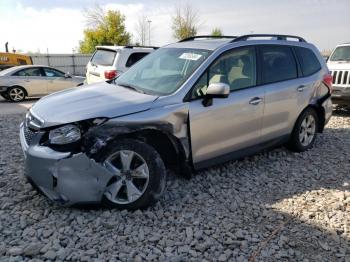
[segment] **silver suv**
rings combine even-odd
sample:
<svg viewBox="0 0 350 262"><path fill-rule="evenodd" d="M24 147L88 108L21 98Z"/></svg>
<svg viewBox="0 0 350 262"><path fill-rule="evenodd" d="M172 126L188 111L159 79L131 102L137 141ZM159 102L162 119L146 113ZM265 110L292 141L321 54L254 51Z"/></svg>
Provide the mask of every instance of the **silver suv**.
<svg viewBox="0 0 350 262"><path fill-rule="evenodd" d="M102 202L114 207L132 209L143 208L158 201L165 187L166 170L172 168L182 175L189 175L192 171L249 155L269 147L285 144L294 151L301 152L312 147L318 132L322 132L331 115L332 107L330 91L332 79L322 57L314 46L299 37L280 35L248 35L237 37L201 37L189 38L159 49L146 57L119 77L111 81L69 90L50 95L37 102L28 113L20 129L21 142L25 157L25 175L34 186L51 199L65 205L81 203Z"/></svg>

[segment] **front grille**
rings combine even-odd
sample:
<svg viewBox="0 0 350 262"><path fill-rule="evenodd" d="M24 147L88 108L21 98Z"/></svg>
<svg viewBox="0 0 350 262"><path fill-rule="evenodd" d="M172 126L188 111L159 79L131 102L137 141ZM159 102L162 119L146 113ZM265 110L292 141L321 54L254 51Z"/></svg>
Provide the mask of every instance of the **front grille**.
<svg viewBox="0 0 350 262"><path fill-rule="evenodd" d="M335 70L330 72L333 78L333 85L342 86L350 86L350 71L342 70Z"/></svg>
<svg viewBox="0 0 350 262"><path fill-rule="evenodd" d="M36 132L32 130L26 126L24 126L24 135L27 145L30 145L32 140L34 137L36 133Z"/></svg>

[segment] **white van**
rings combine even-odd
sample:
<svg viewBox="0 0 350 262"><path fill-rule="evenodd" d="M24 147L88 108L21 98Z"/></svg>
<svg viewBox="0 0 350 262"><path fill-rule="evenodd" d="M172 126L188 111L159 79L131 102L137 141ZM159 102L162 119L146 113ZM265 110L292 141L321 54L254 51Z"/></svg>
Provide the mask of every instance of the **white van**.
<svg viewBox="0 0 350 262"><path fill-rule="evenodd" d="M156 49L158 47L136 46L97 46L95 51L88 64L87 63L86 80L87 84L109 80L114 78L124 72L130 67L144 57Z"/></svg>

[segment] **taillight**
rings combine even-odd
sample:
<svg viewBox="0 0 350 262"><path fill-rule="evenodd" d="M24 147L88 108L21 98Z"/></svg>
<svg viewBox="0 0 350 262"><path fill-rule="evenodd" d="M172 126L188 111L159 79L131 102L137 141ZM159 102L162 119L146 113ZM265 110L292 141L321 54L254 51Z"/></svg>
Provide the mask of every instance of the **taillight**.
<svg viewBox="0 0 350 262"><path fill-rule="evenodd" d="M324 75L323 79L323 83L328 87L331 93L332 93L333 89L332 87L333 79L332 75L328 73L329 74Z"/></svg>
<svg viewBox="0 0 350 262"><path fill-rule="evenodd" d="M106 70L104 73L105 78L108 79L112 79L116 77L117 75L117 71L115 70Z"/></svg>

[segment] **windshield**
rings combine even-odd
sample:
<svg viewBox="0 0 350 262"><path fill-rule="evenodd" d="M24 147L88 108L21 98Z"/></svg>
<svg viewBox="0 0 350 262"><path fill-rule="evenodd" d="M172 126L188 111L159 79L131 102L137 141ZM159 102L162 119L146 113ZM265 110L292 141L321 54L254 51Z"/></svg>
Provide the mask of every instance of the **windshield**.
<svg viewBox="0 0 350 262"><path fill-rule="evenodd" d="M342 47L337 47L333 53L330 59L330 61L342 61L340 60L350 61L350 46L340 46Z"/></svg>
<svg viewBox="0 0 350 262"><path fill-rule="evenodd" d="M209 55L211 51L205 50L182 48L162 48L145 57L115 80L115 83L119 85L126 86L136 89L145 93L160 95L167 95L176 91Z"/></svg>
<svg viewBox="0 0 350 262"><path fill-rule="evenodd" d="M10 72L14 71L14 68L12 67L10 68L5 69L1 71L0 72L0 76L3 76Z"/></svg>

